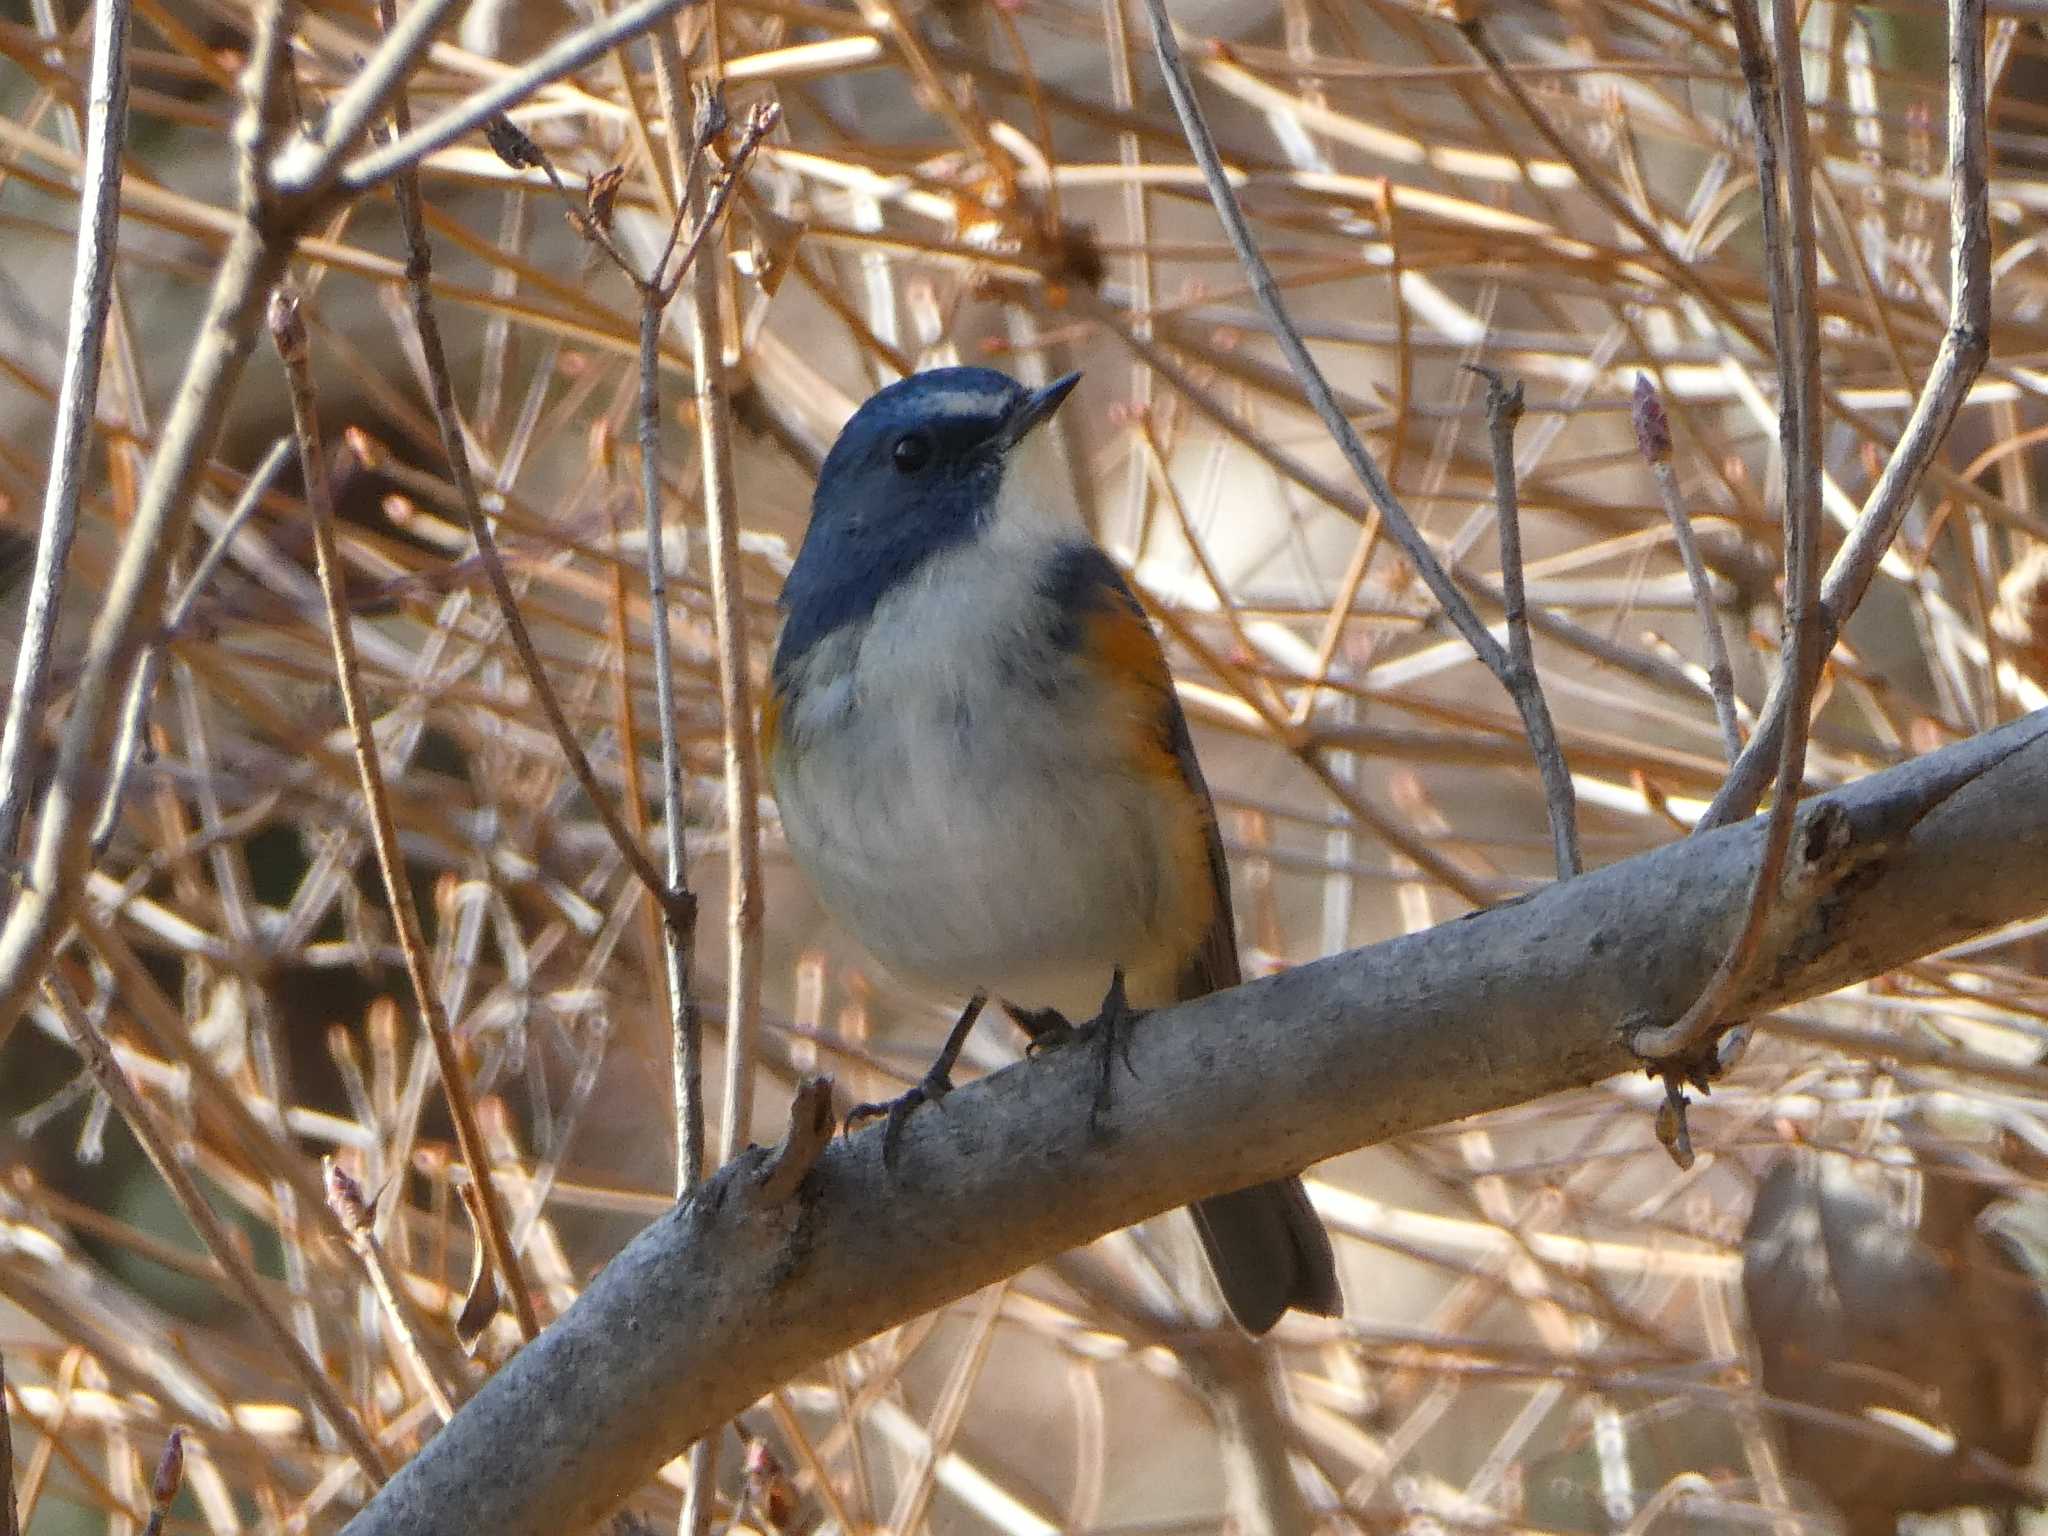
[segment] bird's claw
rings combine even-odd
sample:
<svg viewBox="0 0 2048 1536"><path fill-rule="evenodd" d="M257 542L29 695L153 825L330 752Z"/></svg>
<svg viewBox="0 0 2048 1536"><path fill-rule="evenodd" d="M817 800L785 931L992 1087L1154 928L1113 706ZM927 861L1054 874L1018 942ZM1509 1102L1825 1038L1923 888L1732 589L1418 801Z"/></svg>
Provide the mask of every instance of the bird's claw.
<svg viewBox="0 0 2048 1536"><path fill-rule="evenodd" d="M1090 1135L1098 1139L1103 1135L1101 1120L1112 1099L1112 1071L1116 1058L1121 1055L1126 1070L1137 1077L1130 1053L1131 1027L1144 1013L1129 1006L1121 970L1116 972L1101 1008L1091 1020L1077 1026L1055 1009L1026 1010L1005 1004L1014 1020L1029 1036L1025 1053L1028 1059L1084 1041L1091 1042L1098 1055L1098 1075L1089 1118Z"/></svg>
<svg viewBox="0 0 2048 1536"><path fill-rule="evenodd" d="M1049 1010L1034 1017L1034 1027L1036 1031L1026 1043L1025 1052L1027 1059L1034 1059L1043 1054L1060 1049L1083 1037L1085 1030Z"/></svg>
<svg viewBox="0 0 2048 1536"><path fill-rule="evenodd" d="M948 1074L935 1069L900 1096L890 1100L858 1104L848 1111L843 1123L843 1133L849 1135L868 1120L886 1117L883 1145L884 1168L894 1171L902 1131L913 1111L924 1103L940 1104L954 1086Z"/></svg>
<svg viewBox="0 0 2048 1536"><path fill-rule="evenodd" d="M1125 1069L1134 1079L1137 1075L1130 1053L1132 1028L1143 1015L1143 1011L1131 1008L1126 999L1123 976L1120 969L1114 976L1108 993L1098 1014L1076 1032L1077 1037L1091 1040L1098 1055L1098 1079L1089 1119L1090 1135L1099 1139L1104 1135L1100 1120L1112 1101L1112 1084L1115 1061L1121 1055Z"/></svg>

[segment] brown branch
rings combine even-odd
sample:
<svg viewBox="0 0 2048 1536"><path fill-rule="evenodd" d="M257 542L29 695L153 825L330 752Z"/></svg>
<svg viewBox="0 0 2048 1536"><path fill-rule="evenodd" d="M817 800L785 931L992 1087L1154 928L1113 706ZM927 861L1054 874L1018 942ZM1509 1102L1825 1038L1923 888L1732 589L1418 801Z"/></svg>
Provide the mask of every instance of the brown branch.
<svg viewBox="0 0 2048 1536"><path fill-rule="evenodd" d="M1989 353L1991 321L1983 0L1948 0L1948 134L1950 185L1950 319L1928 377L1851 534L1837 551L1821 582L1819 600L1820 645L1824 656L1864 596ZM1754 811L1779 750L1792 702L1781 679L1767 697L1751 740L1701 822L1703 828L1730 824Z"/></svg>
<svg viewBox="0 0 2048 1536"><path fill-rule="evenodd" d="M96 856L104 854L118 828L122 806L168 642L187 621L196 602L227 553L238 531L254 512L293 452L292 440L289 435L278 437L250 476L163 618L162 637L147 649L134 673L113 747L112 775L89 839Z"/></svg>
<svg viewBox="0 0 2048 1536"><path fill-rule="evenodd" d="M1786 636L1777 691L1786 701L1764 846L1744 923L1703 993L1672 1024L1639 1032L1634 1043L1645 1059L1665 1065L1670 1110L1682 1120L1683 1102L1672 1085L1679 1076L1700 1080L1714 1068L1707 1054L1757 953L1789 852L1805 765L1812 697L1826 652L1819 612L1819 547L1822 513L1816 256L1806 115L1795 6L1780 0L1773 7L1776 70L1764 48L1753 0L1730 0L1755 126L1768 287L1778 352L1780 387L1780 444L1784 470L1783 508ZM1784 209L1780 213L1778 150L1784 154Z"/></svg>
<svg viewBox="0 0 2048 1536"><path fill-rule="evenodd" d="M1164 0L1145 0L1155 49L1174 109L1201 171L1211 199L1255 297L1305 395L1384 520L1387 531L1399 545L1448 618L1482 662L1513 696L1510 659L1439 561L1365 447L1286 310L1278 286L1250 230L1193 89Z"/></svg>
<svg viewBox="0 0 2048 1536"><path fill-rule="evenodd" d="M0 1536L21 1536L15 1497L10 1418L7 1406L7 1388L4 1357L0 1357Z"/></svg>
<svg viewBox="0 0 2048 1536"><path fill-rule="evenodd" d="M611 796L604 791L548 678L543 663L522 616L492 528L479 497L432 296L432 258L416 171L408 167L395 177L393 191L406 248L406 292L426 371L431 405L459 506L519 662L574 778L626 863L658 900L666 900L666 886L643 846L627 829ZM401 82L392 96L393 125L401 136L410 129L409 95ZM396 0L377 0L380 24L388 36L396 23Z"/></svg>
<svg viewBox="0 0 2048 1536"><path fill-rule="evenodd" d="M836 1121L832 1077L806 1078L793 1093L788 1113L788 1127L783 1142L775 1149L758 1175L757 1194L762 1203L773 1205L793 1197L830 1142Z"/></svg>
<svg viewBox="0 0 2048 1536"><path fill-rule="evenodd" d="M1653 382L1639 371L1633 390L1632 419L1639 450L1651 468L1688 578L1708 657L1706 673L1727 760L1732 767L1742 748L1730 660L1717 609L1712 576L1705 564L1671 464L1672 443L1669 423Z"/></svg>
<svg viewBox="0 0 2048 1536"><path fill-rule="evenodd" d="M401 1355L444 1424L453 1417L458 1401L443 1377L442 1366L429 1356L412 1319L411 1309L401 1302L399 1283L375 1235L374 1220L361 1187L347 1171L330 1159L325 1168L329 1207L343 1229L362 1266L397 1341Z"/></svg>
<svg viewBox="0 0 2048 1536"><path fill-rule="evenodd" d="M168 1436L152 1480L149 1515L142 1536L161 1536L163 1527L182 1484L184 1468L184 1430L174 1427Z"/></svg>
<svg viewBox="0 0 2048 1536"><path fill-rule="evenodd" d="M1524 581L1514 437L1523 409L1523 387L1520 381L1508 388L1497 369L1467 364L1487 381L1485 405L1496 494L1496 517L1501 556L1503 609L1507 632L1508 669L1501 679L1521 715L1543 788L1559 879L1568 879L1583 871L1574 788L1534 662Z"/></svg>
<svg viewBox="0 0 2048 1536"><path fill-rule="evenodd" d="M280 289L270 307L270 330L286 374L321 587L325 601L336 675L352 740L371 838L409 980L435 1056L460 1149L481 1194L482 1237L511 1301L523 1335L530 1340L540 1331L531 1292L509 1240L502 1198L476 1117L466 1073L431 970L417 908L399 842L356 654L344 574L334 531L334 517L304 328L295 296Z"/></svg>
<svg viewBox="0 0 2048 1536"><path fill-rule="evenodd" d="M301 1382L324 1418L374 1486L384 1483L391 1474L382 1452L341 1393L266 1294L254 1270L172 1146L171 1138L120 1068L110 1048L61 979L53 976L43 981L42 992L78 1048L96 1084L118 1111L244 1306L254 1313L271 1343Z"/></svg>
<svg viewBox="0 0 2048 1536"><path fill-rule="evenodd" d="M762 895L760 869L759 780L743 598L739 511L734 479L730 405L721 331L719 268L696 257L711 238L754 149L780 116L771 104L754 110L724 176L702 197L702 210L681 259L685 266L663 290L671 294L687 269L691 283L691 328L699 450L709 550L710 577L721 708L727 832L728 920L725 1077L721 1126L721 1158L730 1159L746 1144L752 1116L756 1043L760 1021ZM656 266L653 283L663 289L661 266Z"/></svg>
<svg viewBox="0 0 2048 1536"><path fill-rule="evenodd" d="M639 427L649 589L661 751L665 835L671 880L679 886L685 877L679 752L673 717L673 677L667 629L666 543L661 521L658 464L658 336L666 301L660 278L682 220L701 202L700 172L708 142L725 120L722 97L712 88L698 97L687 160L683 153L682 93L685 69L676 30L662 26L654 35L653 64L670 155L675 213L668 240L641 295ZM689 966L695 931L694 901L688 928L664 925L664 952L671 1025L672 1098L677 1140L676 1191L680 1199L702 1183L705 1169L701 1018L689 989ZM680 1536L708 1536L715 1504L718 1440L715 1429L689 1446L688 1483L677 1527Z"/></svg>
<svg viewBox="0 0 2048 1536"><path fill-rule="evenodd" d="M283 77L288 72L288 4L276 0L261 10L243 81L245 104L236 122L241 216L221 256L175 400L164 422L114 569L106 581L50 776L25 880L0 930L0 1046L4 1043L37 988L64 926L77 909L89 869L89 818L99 803L126 680L136 652L157 627L170 567L190 525L196 487L255 337L268 292L284 267L296 227L272 207L263 166L278 120Z"/></svg>
<svg viewBox="0 0 2048 1536"><path fill-rule="evenodd" d="M132 0L105 0L95 7L80 221L63 367L50 446L51 459L20 646L0 737L0 861L13 864L29 789L36 779L30 762L41 735L41 716L67 563L83 496L91 431L96 414L103 347L112 300L120 216L121 163L127 128L128 77L127 56Z"/></svg>

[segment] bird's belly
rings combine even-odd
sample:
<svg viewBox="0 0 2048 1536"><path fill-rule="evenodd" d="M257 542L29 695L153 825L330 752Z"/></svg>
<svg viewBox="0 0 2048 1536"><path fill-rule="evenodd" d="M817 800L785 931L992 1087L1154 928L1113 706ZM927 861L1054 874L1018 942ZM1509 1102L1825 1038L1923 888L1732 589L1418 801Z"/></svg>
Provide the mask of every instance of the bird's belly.
<svg viewBox="0 0 2048 1536"><path fill-rule="evenodd" d="M914 986L959 993L983 989L1012 1003L1085 1017L1098 1005L1116 966L1144 975L1171 968L1186 937L1161 932L1164 915L1185 905L1171 885L1193 873L1177 869L1157 787L1078 753L1065 759L1054 744L998 729L979 734L905 729L899 722L855 720L778 758L774 775L788 844L826 907L880 963Z"/></svg>

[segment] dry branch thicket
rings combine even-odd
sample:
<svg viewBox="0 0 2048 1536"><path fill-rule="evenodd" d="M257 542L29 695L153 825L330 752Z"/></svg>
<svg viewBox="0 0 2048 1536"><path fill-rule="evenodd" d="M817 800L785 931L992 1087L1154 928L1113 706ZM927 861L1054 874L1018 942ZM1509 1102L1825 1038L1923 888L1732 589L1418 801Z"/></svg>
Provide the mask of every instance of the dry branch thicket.
<svg viewBox="0 0 2048 1536"><path fill-rule="evenodd" d="M708 0L575 61L510 106L519 133L435 138L419 170L432 269L411 299L389 81L421 130L605 14L624 32L660 9L480 3L394 70L375 5L136 0L117 261L83 488L43 693L14 786L26 829L0 959L0 1351L23 1530L144 1529L166 1435L183 1425L183 1487L162 1530L334 1530L671 1198L680 1173L674 1085L701 1080L708 1160L781 1137L799 1081L829 1072L843 1107L916 1079L953 1000L907 997L821 921L752 794L747 709L819 456L863 395L910 368L962 361L1086 380L1059 419L1067 473L1168 640L1232 852L1248 975L1430 926L1547 884L1556 841L1520 713L1431 595L1313 412L1218 220L1134 0ZM1257 247L1335 402L1505 657L1518 582L1589 868L1685 838L1729 767L1709 676L1722 649L1745 738L1779 674L1789 447L1818 503L1818 578L1875 491L1951 325L1947 23L1931 3L1811 4L1798 19L1809 131L1780 146L1813 218L1766 242L1736 10L1685 0L1432 8L1385 0L1195 0L1172 8L1188 70ZM2048 1250L2048 998L2036 921L1755 1020L1731 1069L1689 1108L1690 1169L1659 1147L1659 1084L1628 1076L1355 1152L1314 1171L1350 1298L1342 1323L1290 1319L1261 1352L1214 1332L1170 1222L1121 1232L810 1366L637 1493L638 1517L697 1530L1203 1531L1820 1529L1828 1516L1774 1449L1742 1298L1740 1237L1765 1168L1788 1146L1832 1147L1909 1212L1922 1165L1977 1192L1967 1210ZM1846 784L2048 705L2048 521L2039 490L2048 57L2034 0L1996 0L1984 28L1990 353L1817 680L1806 785ZM0 493L18 631L64 368L95 17L37 0L0 16ZM1813 255L1810 449L1788 436L1766 267L1788 238ZM387 810L365 797L317 566L338 599ZM262 320L274 276L297 294L291 389ZM642 301L680 227L698 256L665 309ZM1522 386L1522 417L1493 442L1479 368ZM662 895L670 762L689 889ZM156 684L139 742L113 735L137 663ZM1520 568L1501 569L1495 485L1515 482ZM219 1217L201 1245L144 1150ZM290 440L295 404L319 426L311 495ZM686 86L719 80L727 122L693 122ZM993 1069L1020 1047L990 1023L968 1060ZM587 769L573 767L529 663L537 660ZM649 560L666 579L667 647L654 650ZM1834 1426L1912 1456L1895 1422ZM1639 376L1666 417L1638 450ZM518 1255L492 1285L477 1231ZM1972 1309L1926 1351L1968 1348ZM2038 1492L2008 1460L1989 1482Z"/></svg>

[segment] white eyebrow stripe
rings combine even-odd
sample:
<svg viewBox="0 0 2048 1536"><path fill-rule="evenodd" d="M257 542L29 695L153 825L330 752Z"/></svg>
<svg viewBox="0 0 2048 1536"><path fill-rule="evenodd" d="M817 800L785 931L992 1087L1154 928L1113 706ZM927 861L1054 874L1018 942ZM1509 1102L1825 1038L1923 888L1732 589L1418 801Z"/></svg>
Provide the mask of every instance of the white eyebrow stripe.
<svg viewBox="0 0 2048 1536"><path fill-rule="evenodd" d="M1010 401L1009 393L986 389L958 388L923 395L920 405L937 416L964 416L973 415L996 417L1007 412Z"/></svg>

